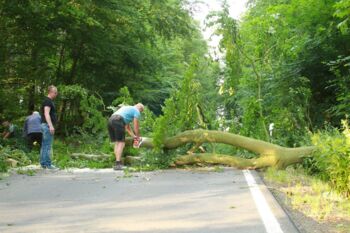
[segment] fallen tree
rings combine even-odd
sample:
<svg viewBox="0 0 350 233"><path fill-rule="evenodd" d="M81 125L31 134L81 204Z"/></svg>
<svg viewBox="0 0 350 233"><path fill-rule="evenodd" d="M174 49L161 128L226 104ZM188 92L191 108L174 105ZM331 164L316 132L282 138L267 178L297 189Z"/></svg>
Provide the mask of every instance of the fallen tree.
<svg viewBox="0 0 350 233"><path fill-rule="evenodd" d="M176 165L199 164L221 164L244 169L254 169L272 166L281 169L286 167L292 164L301 162L304 157L312 156L313 151L315 150L315 146L292 148L288 148L263 141L238 135L220 131L204 130L199 129L197 130L191 130L183 132L175 136L167 138L163 141L163 149L174 149L189 143L193 143L194 145L187 155L183 155L178 157L175 163ZM235 156L212 153L194 153L202 144L207 142L212 143L221 143L245 149L257 154L257 157L252 159L247 159ZM143 138L143 142L140 147L150 148L154 148L153 140L150 138ZM132 139L128 138L126 142L128 145L132 145Z"/></svg>

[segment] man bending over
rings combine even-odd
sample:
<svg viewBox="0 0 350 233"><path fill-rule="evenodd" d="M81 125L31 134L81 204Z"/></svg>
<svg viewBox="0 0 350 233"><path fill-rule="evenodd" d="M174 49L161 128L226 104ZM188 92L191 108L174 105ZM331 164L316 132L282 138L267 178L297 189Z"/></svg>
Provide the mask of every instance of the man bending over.
<svg viewBox="0 0 350 233"><path fill-rule="evenodd" d="M109 119L108 124L108 128L109 134L111 141L115 143L114 147L114 151L116 158L115 167L114 165L114 170L122 170L121 158L123 150L125 146L125 129L131 137L133 137L136 142L138 142L140 138L139 127L139 120L141 113L144 109L143 104L139 103L133 106L124 106L112 114L112 115ZM130 124L133 121L134 130L131 129Z"/></svg>

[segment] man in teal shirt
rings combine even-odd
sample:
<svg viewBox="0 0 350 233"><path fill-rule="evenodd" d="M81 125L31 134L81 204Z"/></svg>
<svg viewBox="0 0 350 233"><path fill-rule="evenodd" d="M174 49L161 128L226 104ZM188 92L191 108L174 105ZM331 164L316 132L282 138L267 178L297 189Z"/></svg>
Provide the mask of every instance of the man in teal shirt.
<svg viewBox="0 0 350 233"><path fill-rule="evenodd" d="M125 129L130 136L134 138L138 141L140 137L139 128L139 120L141 113L144 109L143 104L139 103L133 106L124 106L112 114L112 115L109 119L108 124L108 128L109 134L111 141L115 143L114 147L114 151L116 158L116 162L113 170L122 170L121 160L121 156L125 145ZM131 129L130 124L132 121L134 130Z"/></svg>

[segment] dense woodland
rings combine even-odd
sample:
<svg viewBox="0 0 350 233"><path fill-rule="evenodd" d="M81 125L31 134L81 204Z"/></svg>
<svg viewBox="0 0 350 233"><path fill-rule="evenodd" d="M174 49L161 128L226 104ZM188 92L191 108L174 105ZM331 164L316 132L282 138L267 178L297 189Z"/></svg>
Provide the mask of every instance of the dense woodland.
<svg viewBox="0 0 350 233"><path fill-rule="evenodd" d="M246 13L238 20L230 17L228 2L222 1L222 10L209 13L206 23L220 38L219 49L222 55L219 60L209 52L207 42L203 39L199 23L192 18L198 2L179 0L34 0L27 1L10 0L0 0L0 120L10 120L21 126L25 117L34 110L38 110L48 85L53 84L58 86L59 95L56 101L59 119L56 135L63 140L68 137L77 142L87 137L94 138L96 143L105 143L107 138L106 119L119 104L132 104L142 101L147 107L141 125L143 134L153 138L159 148L163 138L175 135L185 130L198 129L221 130L290 147L302 146L311 144L320 145L318 156L303 165L313 173L319 173L349 195L350 142L346 118L350 108L350 0L249 0ZM255 156L224 147L216 148L209 144L206 150L221 150L243 156ZM332 177L344 177L340 182L332 181ZM164 163L164 152L152 152L163 155L158 157Z"/></svg>

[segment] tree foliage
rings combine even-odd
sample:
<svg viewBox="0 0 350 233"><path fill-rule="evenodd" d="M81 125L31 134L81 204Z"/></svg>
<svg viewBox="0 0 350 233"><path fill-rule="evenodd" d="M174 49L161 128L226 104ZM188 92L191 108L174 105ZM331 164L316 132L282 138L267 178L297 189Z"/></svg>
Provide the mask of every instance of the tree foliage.
<svg viewBox="0 0 350 233"><path fill-rule="evenodd" d="M348 66L349 46L349 35L344 29L348 16L348 1L312 1L294 0L290 1L282 0L269 1L265 0L249 1L248 10L240 21L230 18L227 3L224 2L222 11L214 12L210 15L210 25L216 25L216 33L222 36L220 47L224 54L225 64L222 91L224 97L224 109L227 125L234 132L239 132L244 135L274 141L283 145L292 146L300 145L308 131L323 127L325 120L336 126L348 111L348 81L349 70ZM270 123L274 124L273 132L268 132Z"/></svg>
<svg viewBox="0 0 350 233"><path fill-rule="evenodd" d="M210 60L206 58L200 58L197 56L193 56L190 64L186 71L184 78L180 83L178 87L165 102L163 109L163 115L158 118L155 123L154 136L156 146L160 147L165 137L173 136L174 135L185 130L204 128L209 128L214 126L215 115L218 97L216 87L217 71L215 62L213 63L211 69L206 68L210 64Z"/></svg>
<svg viewBox="0 0 350 233"><path fill-rule="evenodd" d="M192 53L202 56L207 52L206 45L200 34L199 28L192 18L185 1L179 0L144 1L136 0L103 0L99 1L67 0L50 1L46 0L20 1L0 0L0 33L2 37L0 44L0 81L2 88L0 92L0 118L5 119L19 119L24 115L34 110L38 110L48 85L54 84L62 88L62 95L68 95L68 91L77 87L75 94L82 96L82 89L86 90L89 96L85 105L104 105L108 106L117 98L124 94L117 91L126 86L135 101L147 103L148 107L158 115L161 111L161 105L169 95L174 85L183 77L185 68L190 59ZM59 100L59 110L66 111L65 101ZM75 121L61 122L61 126L71 122L63 131L74 126ZM62 120L71 113L59 112ZM80 100L73 100L77 102L74 106L79 108ZM96 103L101 99L104 103Z"/></svg>

